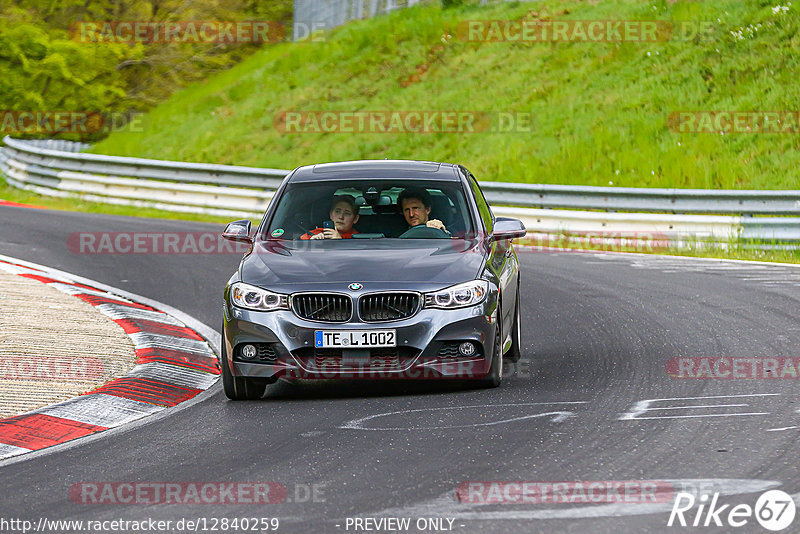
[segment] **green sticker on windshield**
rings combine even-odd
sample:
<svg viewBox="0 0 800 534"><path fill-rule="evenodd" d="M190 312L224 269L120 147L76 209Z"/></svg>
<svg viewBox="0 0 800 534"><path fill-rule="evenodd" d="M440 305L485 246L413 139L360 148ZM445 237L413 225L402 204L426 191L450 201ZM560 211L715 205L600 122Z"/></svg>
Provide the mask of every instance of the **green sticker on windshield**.
<svg viewBox="0 0 800 534"><path fill-rule="evenodd" d="M280 228L277 229L275 229L271 234L272 237L278 237L284 234L284 230Z"/></svg>

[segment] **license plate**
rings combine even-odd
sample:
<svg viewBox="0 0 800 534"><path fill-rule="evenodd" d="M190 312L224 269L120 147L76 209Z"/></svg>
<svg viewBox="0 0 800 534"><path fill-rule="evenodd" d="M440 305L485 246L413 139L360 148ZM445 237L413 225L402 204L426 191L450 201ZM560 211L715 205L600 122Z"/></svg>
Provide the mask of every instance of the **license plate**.
<svg viewBox="0 0 800 534"><path fill-rule="evenodd" d="M315 348L340 348L349 347L367 348L390 347L396 347L396 330L390 330L344 331L325 331L317 330L315 333Z"/></svg>

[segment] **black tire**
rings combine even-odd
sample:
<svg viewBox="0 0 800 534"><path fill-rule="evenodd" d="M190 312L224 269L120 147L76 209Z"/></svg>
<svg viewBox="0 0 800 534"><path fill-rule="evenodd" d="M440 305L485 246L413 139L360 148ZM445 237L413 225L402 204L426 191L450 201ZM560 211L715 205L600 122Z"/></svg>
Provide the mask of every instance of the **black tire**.
<svg viewBox="0 0 800 534"><path fill-rule="evenodd" d="M500 310L498 307L498 321L496 326L495 337L491 365L489 373L485 377L474 381L476 386L483 388L495 388L501 385L503 374L502 332L500 326L501 320Z"/></svg>
<svg viewBox="0 0 800 534"><path fill-rule="evenodd" d="M516 294L515 314L512 329L512 343L506 355L506 357L510 362L515 363L519 361L522 355L521 352L521 333L520 304L520 296L519 283Z"/></svg>
<svg viewBox="0 0 800 534"><path fill-rule="evenodd" d="M256 400L262 397L266 389L267 381L233 376L228 365L228 357L224 338L221 344L221 369L223 388L228 399L236 401L243 400Z"/></svg>

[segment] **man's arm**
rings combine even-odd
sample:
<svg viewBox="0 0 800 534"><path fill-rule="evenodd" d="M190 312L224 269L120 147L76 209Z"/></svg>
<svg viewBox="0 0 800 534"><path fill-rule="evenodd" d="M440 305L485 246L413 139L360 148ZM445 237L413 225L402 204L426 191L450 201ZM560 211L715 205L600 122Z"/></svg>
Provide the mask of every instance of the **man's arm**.
<svg viewBox="0 0 800 534"><path fill-rule="evenodd" d="M427 221L426 226L439 229L449 233L446 228L444 224L440 220L436 219L431 219Z"/></svg>

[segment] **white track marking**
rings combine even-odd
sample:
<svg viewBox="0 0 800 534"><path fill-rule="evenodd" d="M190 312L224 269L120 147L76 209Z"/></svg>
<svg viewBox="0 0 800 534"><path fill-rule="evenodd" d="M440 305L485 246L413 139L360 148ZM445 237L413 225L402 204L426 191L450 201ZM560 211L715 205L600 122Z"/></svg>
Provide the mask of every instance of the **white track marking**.
<svg viewBox="0 0 800 534"><path fill-rule="evenodd" d="M691 272L696 273L726 274L731 278L770 287L787 286L797 286L800 279L800 265L737 260L727 260L711 258L701 258L647 255L625 253L621 254L608 254L596 257L607 261L623 263L635 268L653 270L671 274Z"/></svg>
<svg viewBox="0 0 800 534"><path fill-rule="evenodd" d="M48 284L49 286L71 295L80 295L82 294L99 296L122 302L132 302L129 299L100 290L93 290L65 283L57 282Z"/></svg>
<svg viewBox="0 0 800 534"><path fill-rule="evenodd" d="M146 310L129 306L110 304L101 304L94 307L99 311L110 318L115 320L124 319L140 319L178 326L185 326L182 322L169 315L162 312Z"/></svg>
<svg viewBox="0 0 800 534"><path fill-rule="evenodd" d="M26 448L9 445L0 443L0 460L27 453L31 452L31 450Z"/></svg>
<svg viewBox="0 0 800 534"><path fill-rule="evenodd" d="M725 413L721 414L701 414L697 415L693 414L670 416L642 416L644 413L661 410L672 409L691 409L706 408L729 407L746 407L750 404L699 405L666 407L653 406L653 403L689 400L718 399L728 399L758 397L778 396L781 394L773 393L767 393L765 394L725 395L709 396L648 399L637 401L629 411L622 414L618 417L618 420L636 420L659 419L692 418L723 417L749 416L760 415L769 415L768 412Z"/></svg>
<svg viewBox="0 0 800 534"><path fill-rule="evenodd" d="M119 426L162 410L164 407L111 395L99 394L91 394L74 398L67 401L38 410L38 413L108 428Z"/></svg>
<svg viewBox="0 0 800 534"><path fill-rule="evenodd" d="M657 416L637 417L633 420L646 420L669 419L679 419L700 418L723 417L753 416L759 416L770 415L770 412L742 412L744 413L720 414L701 414L689 415L667 416Z"/></svg>
<svg viewBox="0 0 800 534"><path fill-rule="evenodd" d="M186 351L211 356L213 356L213 352L206 342L201 340L143 332L130 333L129 335L136 349L149 348L160 348L170 350Z"/></svg>
<svg viewBox="0 0 800 534"><path fill-rule="evenodd" d="M157 381L184 387L205 390L215 383L218 379L218 375L212 374L183 367L161 363L149 363L135 366L127 376L151 379Z"/></svg>
<svg viewBox="0 0 800 534"><path fill-rule="evenodd" d="M700 408L707 408L730 407L743 407L750 406L747 404L718 404L716 405L693 405L683 406L661 407L656 407L648 409L647 411L666 410L691 409Z"/></svg>
<svg viewBox="0 0 800 534"><path fill-rule="evenodd" d="M563 405L586 404L586 401L573 401L575 402L529 403L499 404L492 405L488 404L480 405L426 408L380 413L352 420L338 427L348 429L383 431L422 430L477 427L495 425L542 417L552 416L549 422L559 423L571 416L576 415L572 411L551 411L504 419L490 422L459 425L426 426L420 427L411 426L405 427L364 427L366 422L382 417L434 411L474 409L491 410L501 407L519 407Z"/></svg>
<svg viewBox="0 0 800 534"><path fill-rule="evenodd" d="M12 265L4 262L0 262L0 269L11 274L35 274L41 276L46 276L46 272L38 271L17 265Z"/></svg>

